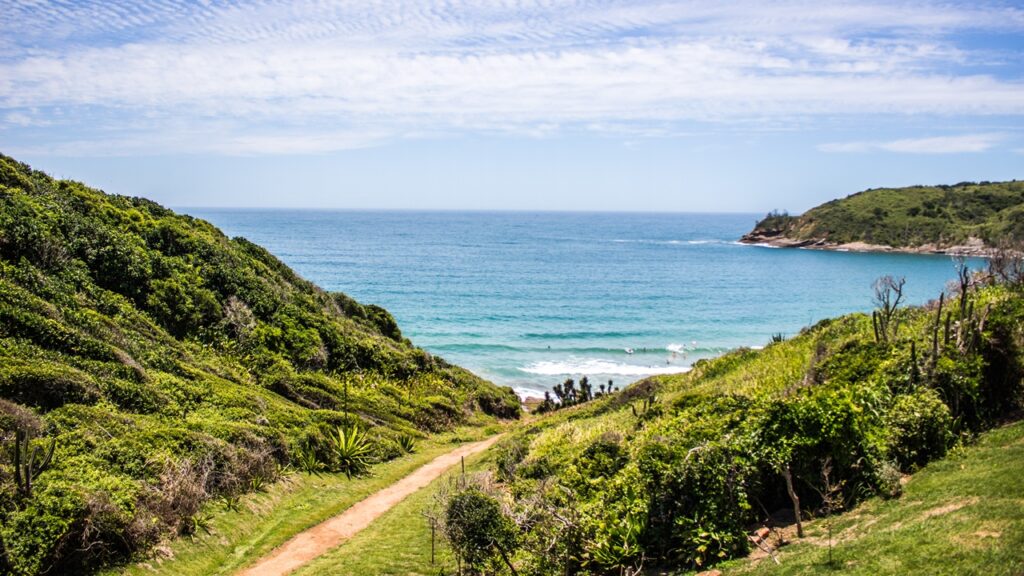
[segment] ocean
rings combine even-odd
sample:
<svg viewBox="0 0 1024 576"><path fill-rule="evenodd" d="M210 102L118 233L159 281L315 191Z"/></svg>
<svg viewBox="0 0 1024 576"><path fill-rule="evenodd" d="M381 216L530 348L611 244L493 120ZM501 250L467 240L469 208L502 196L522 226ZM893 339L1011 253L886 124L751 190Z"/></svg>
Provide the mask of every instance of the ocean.
<svg viewBox="0 0 1024 576"><path fill-rule="evenodd" d="M328 290L344 292L362 302L382 305L395 316L404 334L419 346L499 384L512 386L522 395L539 395L567 378L586 376L596 385L611 380L620 387L647 375L685 371L697 359L715 356L738 346L763 346L777 333L789 336L823 318L872 308L872 282L882 275L905 276L907 303L919 304L935 298L956 273L952 259L946 256L830 252L741 245L735 241L751 228L760 215L738 214L263 210L185 208L181 211L210 221L230 236L242 236L264 246L303 276Z"/></svg>

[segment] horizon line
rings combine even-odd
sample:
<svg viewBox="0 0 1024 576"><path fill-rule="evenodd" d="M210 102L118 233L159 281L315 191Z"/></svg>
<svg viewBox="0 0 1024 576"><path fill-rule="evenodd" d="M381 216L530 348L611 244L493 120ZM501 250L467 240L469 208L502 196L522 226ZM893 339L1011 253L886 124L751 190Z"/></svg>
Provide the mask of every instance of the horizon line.
<svg viewBox="0 0 1024 576"><path fill-rule="evenodd" d="M766 211L698 211L666 210L662 211L647 209L632 210L628 209L588 209L584 210L572 209L512 208L384 208L362 207L268 206L197 206L169 205L165 207L178 212L183 212L188 210L239 211L294 211L311 212L315 211L328 212L410 212L433 213L502 213L589 214L643 214L658 215L662 214L689 215L756 215Z"/></svg>

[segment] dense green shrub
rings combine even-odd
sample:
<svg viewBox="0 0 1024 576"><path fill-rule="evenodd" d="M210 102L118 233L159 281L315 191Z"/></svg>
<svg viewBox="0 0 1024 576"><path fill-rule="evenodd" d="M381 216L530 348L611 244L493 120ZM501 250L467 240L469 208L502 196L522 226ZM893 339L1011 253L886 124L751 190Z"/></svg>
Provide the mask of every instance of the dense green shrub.
<svg viewBox="0 0 1024 576"><path fill-rule="evenodd" d="M503 513L500 503L492 497L475 488L469 488L455 494L448 502L445 512L444 533L455 554L471 569L481 569L500 560L507 562L515 549L517 532L514 523Z"/></svg>
<svg viewBox="0 0 1024 576"><path fill-rule="evenodd" d="M949 408L941 400L934 391L925 389L914 393L897 396L887 416L888 446L890 456L895 459L903 470L912 470L925 464L930 461L944 456L953 438L952 428L953 423Z"/></svg>
<svg viewBox="0 0 1024 576"><path fill-rule="evenodd" d="M83 372L68 367L44 363L23 364L16 363L0 367L0 397L25 405L39 408L43 410L51 410L67 403L93 403L100 399L99 389L93 379Z"/></svg>

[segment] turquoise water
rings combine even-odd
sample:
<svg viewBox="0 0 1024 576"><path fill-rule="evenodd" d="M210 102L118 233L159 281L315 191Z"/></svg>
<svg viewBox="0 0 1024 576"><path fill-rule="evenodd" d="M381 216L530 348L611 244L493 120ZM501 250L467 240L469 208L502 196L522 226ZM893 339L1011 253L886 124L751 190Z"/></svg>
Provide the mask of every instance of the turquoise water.
<svg viewBox="0 0 1024 576"><path fill-rule="evenodd" d="M906 276L909 303L922 303L936 296L955 274L951 258L939 256L850 253L776 249L736 244L735 240L751 228L758 215L462 212L402 212L188 209L188 213L209 220L232 236L243 236L262 245L308 279L329 290L340 290L363 302L381 304L395 315L405 335L422 347L498 383L511 385L523 394L537 394L568 377L589 376L592 381L625 384L649 374L684 371L697 358L713 356L734 347L764 345L775 332L791 335L818 319L871 308L872 281L882 275Z"/></svg>

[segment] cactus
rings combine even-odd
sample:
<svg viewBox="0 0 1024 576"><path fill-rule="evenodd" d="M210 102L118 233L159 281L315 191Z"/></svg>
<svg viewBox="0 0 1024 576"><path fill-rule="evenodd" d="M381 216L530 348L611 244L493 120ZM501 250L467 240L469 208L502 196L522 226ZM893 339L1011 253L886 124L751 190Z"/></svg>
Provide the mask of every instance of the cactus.
<svg viewBox="0 0 1024 576"><path fill-rule="evenodd" d="M932 354L933 362L938 356L938 339L939 327L941 322L944 299L944 292L940 296L939 300L932 332Z"/></svg>
<svg viewBox="0 0 1024 576"><path fill-rule="evenodd" d="M24 498L30 498L32 494L33 484L38 475L47 469L51 463L56 444L56 440L51 440L49 447L41 453L39 445L31 446L28 432L18 429L16 433L14 456L15 477L19 494Z"/></svg>
<svg viewBox="0 0 1024 576"><path fill-rule="evenodd" d="M657 395L653 395L646 398L640 403L642 409L638 410L636 404L631 404L630 408L634 417L641 421L653 416L657 413L657 407L658 399Z"/></svg>
<svg viewBox="0 0 1024 576"><path fill-rule="evenodd" d="M920 381L920 370L918 364L916 348L916 342L911 340L911 351L910 349L911 356L910 360L911 366L911 371L910 378L912 386L916 388L916 387Z"/></svg>

